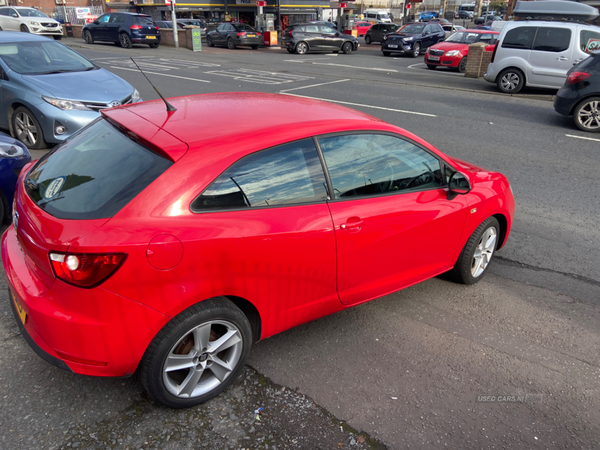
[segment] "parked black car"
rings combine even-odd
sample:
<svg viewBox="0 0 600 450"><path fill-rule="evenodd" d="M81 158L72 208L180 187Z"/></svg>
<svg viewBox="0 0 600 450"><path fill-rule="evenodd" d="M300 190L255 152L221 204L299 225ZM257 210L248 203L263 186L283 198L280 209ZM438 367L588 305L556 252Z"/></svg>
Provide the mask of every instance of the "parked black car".
<svg viewBox="0 0 600 450"><path fill-rule="evenodd" d="M393 23L378 23L371 26L367 31L364 38L367 45L371 44L373 42L382 42L385 35L397 31L400 25Z"/></svg>
<svg viewBox="0 0 600 450"><path fill-rule="evenodd" d="M474 24L477 25L482 25L487 23L487 22L499 20L503 20L502 17L498 16L494 14L487 14L487 15L476 18L475 17Z"/></svg>
<svg viewBox="0 0 600 450"><path fill-rule="evenodd" d="M202 37L206 36L208 31L207 26L204 22L198 19L194 19L186 18L184 19L177 19L178 24L182 24L180 25L185 26L191 25L200 27L201 31L201 35Z"/></svg>
<svg viewBox="0 0 600 450"><path fill-rule="evenodd" d="M343 34L330 26L314 23L297 23L285 29L282 35L282 42L289 53L293 53L304 54L308 52L341 52L348 55L359 48L358 39L350 35Z"/></svg>
<svg viewBox="0 0 600 450"><path fill-rule="evenodd" d="M457 16L461 19L472 19L473 17L473 12L469 11L458 11Z"/></svg>
<svg viewBox="0 0 600 450"><path fill-rule="evenodd" d="M385 36L382 45L382 52L384 56L389 56L393 53L409 54L414 57L418 57L422 50L444 40L445 36L442 26L438 23L410 23L405 25L394 33Z"/></svg>
<svg viewBox="0 0 600 450"><path fill-rule="evenodd" d="M142 14L119 12L110 12L102 15L91 23L84 26L82 30L82 35L86 43L92 44L96 41L104 41L113 42L119 44L124 48L131 48L133 44L147 44L152 48L157 48L160 43L160 37L159 28L150 16Z"/></svg>
<svg viewBox="0 0 600 450"><path fill-rule="evenodd" d="M222 23L214 30L208 33L206 37L207 45L210 47L215 46L226 46L230 49L234 49L238 46L249 46L253 49L257 49L262 43L262 35L249 25L242 23Z"/></svg>
<svg viewBox="0 0 600 450"><path fill-rule="evenodd" d="M165 29L172 29L173 26L172 21L155 21L156 25L160 28ZM178 29L183 29L184 25L178 22L177 21L177 25Z"/></svg>
<svg viewBox="0 0 600 450"><path fill-rule="evenodd" d="M554 107L557 112L566 116L573 116L575 124L579 129L589 132L600 132L600 52L595 52L567 72L567 79L561 89L557 92Z"/></svg>

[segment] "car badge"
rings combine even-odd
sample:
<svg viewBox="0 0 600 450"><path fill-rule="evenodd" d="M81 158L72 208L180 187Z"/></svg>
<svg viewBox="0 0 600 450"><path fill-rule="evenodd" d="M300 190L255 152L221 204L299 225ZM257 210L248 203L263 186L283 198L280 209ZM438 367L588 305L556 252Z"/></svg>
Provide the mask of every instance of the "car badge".
<svg viewBox="0 0 600 450"><path fill-rule="evenodd" d="M46 189L44 195L45 200L49 200L56 196L62 187L65 181L65 177L58 177L51 182Z"/></svg>
<svg viewBox="0 0 600 450"><path fill-rule="evenodd" d="M112 101L108 103L108 105L110 108L120 106L121 104L121 102L117 100L113 101Z"/></svg>
<svg viewBox="0 0 600 450"><path fill-rule="evenodd" d="M13 218L13 224L15 231L16 234L18 230L19 215L17 211L14 211Z"/></svg>

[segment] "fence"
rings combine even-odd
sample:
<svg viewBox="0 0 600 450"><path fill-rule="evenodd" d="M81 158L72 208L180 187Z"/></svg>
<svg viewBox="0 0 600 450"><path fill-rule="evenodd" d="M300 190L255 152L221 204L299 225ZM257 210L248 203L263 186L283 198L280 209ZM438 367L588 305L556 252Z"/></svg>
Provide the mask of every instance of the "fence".
<svg viewBox="0 0 600 450"><path fill-rule="evenodd" d="M51 16L52 17L57 20L64 23L69 22L74 25L85 25L87 20L83 17L79 18L77 16L77 10L85 9L89 16L101 16L104 12L102 6L94 5L92 6L79 7L61 6L56 6ZM65 18L65 12L66 14L66 21Z"/></svg>

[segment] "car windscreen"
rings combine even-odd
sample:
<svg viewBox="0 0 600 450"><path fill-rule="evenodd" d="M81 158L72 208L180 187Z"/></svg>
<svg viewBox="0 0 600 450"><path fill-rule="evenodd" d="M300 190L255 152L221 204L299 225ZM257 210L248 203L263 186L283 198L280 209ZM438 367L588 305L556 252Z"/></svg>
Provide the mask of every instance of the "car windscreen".
<svg viewBox="0 0 600 450"><path fill-rule="evenodd" d="M33 75L57 73L83 71L97 69L93 63L69 48L57 42L49 40L38 41L3 43L0 44L0 58L8 65L10 69L20 74L27 75Z"/></svg>
<svg viewBox="0 0 600 450"><path fill-rule="evenodd" d="M133 16L133 23L139 25L149 26L153 26L154 24L152 18L149 16Z"/></svg>
<svg viewBox="0 0 600 450"><path fill-rule="evenodd" d="M395 32L399 34L403 34L412 35L421 34L425 26L426 25L412 24L409 24L404 26Z"/></svg>
<svg viewBox="0 0 600 450"><path fill-rule="evenodd" d="M33 9L18 9L20 16L25 17L38 17L47 18L49 17L45 14L37 10Z"/></svg>
<svg viewBox="0 0 600 450"><path fill-rule="evenodd" d="M37 162L25 179L24 184L29 197L42 209L52 216L62 219L73 219L86 220L112 217L172 165L171 161L148 149L114 126L104 119L99 119L65 142Z"/></svg>
<svg viewBox="0 0 600 450"><path fill-rule="evenodd" d="M476 42L480 39L481 35L480 33L473 33L465 31L463 32L456 32L447 38L444 42L449 42L465 44L471 44Z"/></svg>
<svg viewBox="0 0 600 450"><path fill-rule="evenodd" d="M235 27L236 31L248 31L252 32L255 31L250 25L244 24L234 24L234 29Z"/></svg>

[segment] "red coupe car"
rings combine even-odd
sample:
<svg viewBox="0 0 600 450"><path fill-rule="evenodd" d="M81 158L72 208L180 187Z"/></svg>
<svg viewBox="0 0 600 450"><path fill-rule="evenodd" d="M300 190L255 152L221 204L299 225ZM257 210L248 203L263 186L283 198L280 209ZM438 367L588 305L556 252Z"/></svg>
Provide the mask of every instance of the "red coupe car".
<svg viewBox="0 0 600 450"><path fill-rule="evenodd" d="M499 32L488 30L478 30L470 29L456 32L443 41L428 48L425 53L424 60L429 69L435 69L439 66L449 67L458 71L464 73L466 69L468 50L469 45L478 42L489 44L486 50L492 50L498 38Z"/></svg>
<svg viewBox="0 0 600 450"><path fill-rule="evenodd" d="M123 377L138 372L143 386L159 403L176 408L192 406L214 397L232 383L242 369L253 343L295 326L387 294L449 271L457 281L472 285L483 277L495 252L505 244L513 223L514 199L506 177L446 155L413 134L374 117L341 106L310 99L280 95L238 92L180 97L169 100L177 110L167 111L162 101L143 102L102 111L101 117L21 172L17 187L12 226L3 234L1 248L15 318L25 339L38 355L59 368L86 375ZM236 110L236 125L232 128L231 111Z"/></svg>
<svg viewBox="0 0 600 450"><path fill-rule="evenodd" d="M371 28L372 24L371 22L359 22L355 23L354 27L357 31L358 36L364 36L370 28Z"/></svg>

